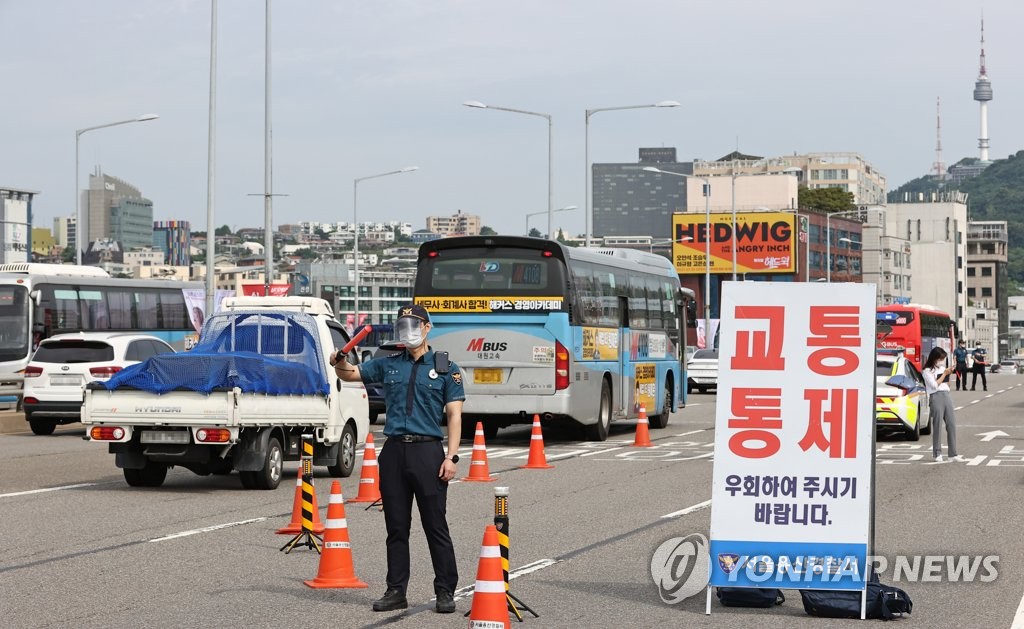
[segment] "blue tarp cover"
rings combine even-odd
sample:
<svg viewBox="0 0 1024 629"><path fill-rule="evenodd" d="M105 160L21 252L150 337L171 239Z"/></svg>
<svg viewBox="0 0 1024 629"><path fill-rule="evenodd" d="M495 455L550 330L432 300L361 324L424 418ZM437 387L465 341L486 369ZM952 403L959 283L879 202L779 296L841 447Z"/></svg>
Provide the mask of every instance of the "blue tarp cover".
<svg viewBox="0 0 1024 629"><path fill-rule="evenodd" d="M330 386L323 370L322 353L313 316L302 313L256 312L243 311L219 314L209 318L203 328L199 344L190 352L162 354L123 369L101 385L108 390L127 388L160 393L177 390L187 390L205 393L240 388L243 392L277 394L329 394Z"/></svg>

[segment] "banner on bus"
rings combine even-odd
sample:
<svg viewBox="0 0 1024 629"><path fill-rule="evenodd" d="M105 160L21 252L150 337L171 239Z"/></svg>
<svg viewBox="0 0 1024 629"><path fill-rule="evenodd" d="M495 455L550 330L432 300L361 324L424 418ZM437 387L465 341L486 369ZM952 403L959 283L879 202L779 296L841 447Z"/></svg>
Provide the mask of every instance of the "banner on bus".
<svg viewBox="0 0 1024 629"><path fill-rule="evenodd" d="M794 273L796 269L796 215L787 213L775 212L743 213L736 214L736 273ZM706 250L707 216L702 213L675 213L673 217L673 261L678 274L703 274L707 271ZM712 213L710 217L710 273L733 273L732 245L733 237L732 213Z"/></svg>
<svg viewBox="0 0 1024 629"><path fill-rule="evenodd" d="M728 282L723 290L710 539L711 585L808 589L864 589L872 511L874 407L874 342L875 294L873 285L844 284L841 291L829 284Z"/></svg>
<svg viewBox="0 0 1024 629"><path fill-rule="evenodd" d="M475 297L417 297L414 302L421 305L431 313L489 313L493 312L520 313L532 312L537 313L557 312L563 309L564 299L558 296L524 297L473 296Z"/></svg>

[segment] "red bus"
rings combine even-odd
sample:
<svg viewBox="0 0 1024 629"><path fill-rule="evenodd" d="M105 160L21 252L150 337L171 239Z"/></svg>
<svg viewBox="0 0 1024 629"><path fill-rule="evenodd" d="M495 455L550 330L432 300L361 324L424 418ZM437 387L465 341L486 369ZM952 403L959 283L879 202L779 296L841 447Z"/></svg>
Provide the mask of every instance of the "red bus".
<svg viewBox="0 0 1024 629"><path fill-rule="evenodd" d="M932 306L916 304L892 304L877 307L876 323L880 326L889 326L892 331L878 334L877 348L881 350L903 350L905 355L919 370L923 367L923 362L934 347L941 347L951 354L955 343L956 327L951 317L944 312Z"/></svg>

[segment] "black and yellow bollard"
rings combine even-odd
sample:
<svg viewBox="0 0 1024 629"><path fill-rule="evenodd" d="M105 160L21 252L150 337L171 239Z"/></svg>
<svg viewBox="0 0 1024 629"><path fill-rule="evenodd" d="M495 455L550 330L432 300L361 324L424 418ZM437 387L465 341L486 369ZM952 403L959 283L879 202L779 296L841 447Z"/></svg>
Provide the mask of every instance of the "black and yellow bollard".
<svg viewBox="0 0 1024 629"><path fill-rule="evenodd" d="M301 507L301 531L280 549L287 554L298 544L316 550L319 554L321 550L322 539L313 532L313 497L315 490L313 483L312 465L313 451L313 435L302 434L302 447L301 464L302 468Z"/></svg>
<svg viewBox="0 0 1024 629"><path fill-rule="evenodd" d="M494 524L497 530L506 597L509 611L514 614L519 622L524 621L520 609L527 611L536 617L540 616L522 601L510 592L509 577L509 526L508 499L509 491L508 487L495 487L495 507Z"/></svg>

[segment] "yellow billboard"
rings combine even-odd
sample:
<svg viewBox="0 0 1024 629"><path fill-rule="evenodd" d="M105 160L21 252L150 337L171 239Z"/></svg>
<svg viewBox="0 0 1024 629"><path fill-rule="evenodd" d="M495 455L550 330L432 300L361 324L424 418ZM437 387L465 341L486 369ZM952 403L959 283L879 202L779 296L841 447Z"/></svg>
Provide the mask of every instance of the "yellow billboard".
<svg viewBox="0 0 1024 629"><path fill-rule="evenodd" d="M700 213L673 213L673 241L672 258L678 274L704 274L707 268L706 249L710 248L710 273L733 273L733 229L736 237L736 273L794 273L796 269L796 214L781 212L738 212L734 228L731 213L710 213L710 238L708 238L707 215Z"/></svg>

